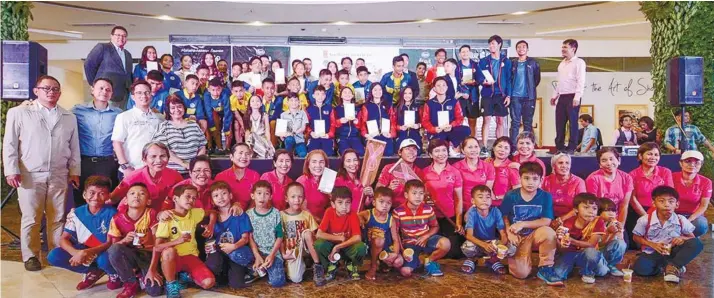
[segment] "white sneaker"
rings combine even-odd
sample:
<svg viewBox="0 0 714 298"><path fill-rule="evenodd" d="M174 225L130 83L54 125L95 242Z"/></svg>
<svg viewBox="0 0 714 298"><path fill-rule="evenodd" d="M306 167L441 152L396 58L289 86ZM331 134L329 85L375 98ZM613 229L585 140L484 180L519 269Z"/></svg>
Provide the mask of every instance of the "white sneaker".
<svg viewBox="0 0 714 298"><path fill-rule="evenodd" d="M453 147L450 147L449 150L449 157L454 158L460 158L462 157L461 153L457 152Z"/></svg>
<svg viewBox="0 0 714 298"><path fill-rule="evenodd" d="M587 284L594 284L595 282L595 278L594 276L584 275L581 278L582 281Z"/></svg>

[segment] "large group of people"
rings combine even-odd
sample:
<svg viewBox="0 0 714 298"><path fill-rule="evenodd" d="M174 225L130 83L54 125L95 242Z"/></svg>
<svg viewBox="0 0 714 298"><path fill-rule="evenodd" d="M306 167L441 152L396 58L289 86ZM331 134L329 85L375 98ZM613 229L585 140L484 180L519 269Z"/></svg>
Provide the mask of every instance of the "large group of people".
<svg viewBox="0 0 714 298"><path fill-rule="evenodd" d="M273 287L302 282L308 263L312 265L314 283L320 286L334 279L341 264L351 279L360 279L363 260L370 260L365 279L372 280L392 268L406 278L422 267L430 277L444 275L438 261L443 258L464 259L461 271L471 275L481 257L495 274L507 274L523 280L532 273L531 248L538 247L537 277L551 285L562 285L576 266L585 284L605 275L624 276L622 260L627 248L643 250L631 268L642 277L663 274L666 281L678 283L687 266L704 247L699 238L708 231L705 214L712 196L712 181L699 173L705 158L696 149L681 152L681 173L659 166L661 146L651 140L653 123L640 133L630 130L631 119L622 119L618 142L638 144L639 167L629 173L619 170L621 155L615 147L599 147L592 119L578 115L585 75L585 63L575 56L577 41L565 40L556 97L559 152L551 158L552 174L535 154L536 141L530 126L540 73L537 62L527 56L528 43L517 43L518 57L512 61L499 54L503 41L497 35L489 38L490 57L473 62L467 45L459 50L461 60L447 59L445 50L437 50L434 68L420 62L416 73L406 70L408 55L393 58L394 71L372 83L363 59L356 59L358 81L350 83L352 58L341 59L342 70L333 62L313 78L310 59L292 61L294 74L275 86L282 64L263 56L230 65L208 53L193 72L189 56L181 58L181 70L171 71L173 57L145 47L140 64L130 72L131 55L124 48L128 30L118 26L111 31L112 43L95 46L86 62L93 100L68 111L57 105L61 94L60 82L48 75L39 78L33 90L38 99L8 111L3 151L6 182L18 190L22 215L21 248L26 271L40 271L40 222L46 217L50 265L84 274L76 289L91 288L103 275L109 275L108 289L124 288L117 297L133 297L142 289L152 296L180 297L180 290L190 284L206 289L219 285L241 288L262 277ZM398 161L382 168L374 185L364 185L359 175L366 139L386 142L385 155L398 155ZM475 117L495 117L500 128L509 113L512 120L510 138L502 129L491 147L472 135ZM599 168L584 180L571 173L571 152L578 148L585 152L595 152ZM320 186L332 155L341 158L331 193ZM226 150L232 166L215 175L208 154ZM275 168L262 174L250 168L252 158L271 158ZM302 176L288 177L296 156L304 159ZM69 184L74 188L74 209L65 215ZM425 168L416 167L415 161L424 151L432 162ZM665 148L678 144L677 133L668 131ZM565 126L570 123L570 142L565 146ZM703 136L688 139L712 147ZM118 90L128 88L130 97L124 99ZM578 118L583 129L583 140L578 139ZM153 61L161 70L146 70Z"/></svg>

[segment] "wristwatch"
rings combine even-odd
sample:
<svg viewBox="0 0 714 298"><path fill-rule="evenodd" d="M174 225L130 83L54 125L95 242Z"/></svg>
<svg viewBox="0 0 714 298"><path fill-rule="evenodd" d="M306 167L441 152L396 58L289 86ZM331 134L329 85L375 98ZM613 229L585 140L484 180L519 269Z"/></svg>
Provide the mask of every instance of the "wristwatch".
<svg viewBox="0 0 714 298"><path fill-rule="evenodd" d="M128 163L123 163L125 164L120 164L120 168L123 170L125 170L129 168L130 166L129 167Z"/></svg>

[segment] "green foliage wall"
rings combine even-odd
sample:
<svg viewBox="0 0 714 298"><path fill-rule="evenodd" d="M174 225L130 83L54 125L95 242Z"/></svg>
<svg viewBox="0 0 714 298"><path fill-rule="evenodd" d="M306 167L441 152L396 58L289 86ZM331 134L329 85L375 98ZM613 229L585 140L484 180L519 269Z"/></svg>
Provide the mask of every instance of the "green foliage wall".
<svg viewBox="0 0 714 298"><path fill-rule="evenodd" d="M651 36L652 46L650 50L653 66L651 71L654 87L654 95L652 100L655 104L655 124L662 133L669 127L675 124L672 114L674 109L668 105L666 90L666 62L676 56L700 56L704 58L704 106L688 108L691 113L694 122L711 142L714 137L714 46L714 2L688 1L665 2L657 1L640 2L641 10L651 24L652 30ZM705 148L700 147L706 158L702 173L712 179L714 172L712 154Z"/></svg>

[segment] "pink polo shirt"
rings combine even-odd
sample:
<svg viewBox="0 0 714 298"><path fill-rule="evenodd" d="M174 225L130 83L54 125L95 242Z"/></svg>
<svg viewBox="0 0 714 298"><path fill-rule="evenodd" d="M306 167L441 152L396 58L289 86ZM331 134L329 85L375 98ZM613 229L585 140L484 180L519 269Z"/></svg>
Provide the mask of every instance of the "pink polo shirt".
<svg viewBox="0 0 714 298"><path fill-rule="evenodd" d="M244 176L239 181L236 177L233 166L221 172L216 176L214 181L221 181L225 182L230 186L233 196L233 201L238 202L243 210L247 210L251 202L250 194L254 183L259 180L259 175L256 171L246 168Z"/></svg>
<svg viewBox="0 0 714 298"><path fill-rule="evenodd" d="M537 158L535 154L532 154L530 157L524 160L521 160L521 156L517 155L513 157L513 162L520 163L518 164L522 164L525 162L535 162L539 164L542 168L543 170L542 177L545 177L546 173L546 168L544 163L538 158Z"/></svg>
<svg viewBox="0 0 714 298"><path fill-rule="evenodd" d="M472 206L472 201L471 192L473 188L479 185L485 185L489 181L494 181L495 177L495 170L492 164L479 160L475 170L471 170L468 165L466 158L451 165L458 170L461 174L463 182L463 210L466 211Z"/></svg>
<svg viewBox="0 0 714 298"><path fill-rule="evenodd" d="M294 181L285 175L284 180L281 184L278 178L277 174L274 170L265 173L260 176L260 180L265 180L271 184L273 193L272 194L273 198L272 201L273 207L281 211L287 209L288 205L286 198L287 185Z"/></svg>
<svg viewBox="0 0 714 298"><path fill-rule="evenodd" d="M653 189L659 186L664 185L673 187L673 183L671 170L660 166L656 166L651 177L646 177L642 167L641 166L630 172L634 187L633 195L643 207L648 208L653 205L651 194Z"/></svg>
<svg viewBox="0 0 714 298"><path fill-rule="evenodd" d="M378 178L378 184L389 187L391 180L398 179L393 174L389 172L391 168L393 168L396 163L385 165ZM394 198L392 206L396 207L401 205L406 202L404 194L404 185L407 181L403 181L394 191L395 198ZM423 182L423 174L422 170L413 164L412 169L420 178Z"/></svg>
<svg viewBox="0 0 714 298"><path fill-rule="evenodd" d="M614 181L607 181L603 170L599 169L589 175L585 181L587 191L599 197L610 198L618 207L618 211L620 207L628 207L619 205L624 200L627 193L633 191L633 181L631 176L627 173L617 169Z"/></svg>
<svg viewBox="0 0 714 298"><path fill-rule="evenodd" d="M586 192L586 188L585 181L576 175L571 174L568 180L563 183L559 183L557 175L554 173L545 178L542 185L542 189L552 195L553 201L554 215L558 217L562 216L574 209L573 202L574 196L581 193Z"/></svg>
<svg viewBox="0 0 714 298"><path fill-rule="evenodd" d="M365 199L362 198L363 188L359 179L352 180L348 177L343 177L342 175L338 175L335 182L335 187L340 186L344 186L350 189L352 196L351 208L350 211L357 213L360 211L365 209L365 203L363 200L359 210L357 210L359 203L360 199Z"/></svg>
<svg viewBox="0 0 714 298"><path fill-rule="evenodd" d="M459 170L447 163L445 168L439 174L433 169L433 164L426 167L423 171L424 178L426 189L435 203L436 204L435 209L437 218L448 217L455 217L455 212L454 208L455 204L455 189L463 187L463 182L461 174Z"/></svg>
<svg viewBox="0 0 714 298"><path fill-rule="evenodd" d="M690 186L685 186L682 180L682 172L677 172L672 175L674 187L678 192L680 197L679 202L679 207L676 211L676 213L688 214L692 214L699 206L702 198L712 198L712 181L704 176L697 174Z"/></svg>
<svg viewBox="0 0 714 298"><path fill-rule="evenodd" d="M296 181L301 184L302 184L305 190L305 195L307 210L319 221L321 221L327 208L330 207L330 195L322 193L318 189L319 184L319 180L309 177L305 175L301 175Z"/></svg>
<svg viewBox="0 0 714 298"><path fill-rule="evenodd" d="M492 162L495 172L495 178L493 187L493 191L495 196L500 197L499 201L494 199L492 205L496 206L500 206L502 201L503 196L515 186L520 184L520 178L518 170L509 167L510 161L506 161L499 166L497 166Z"/></svg>
<svg viewBox="0 0 714 298"><path fill-rule="evenodd" d="M211 197L210 187L213 181L209 180L207 184L203 189L199 189L199 193L198 198L194 203L194 208L201 208L205 210L210 210L213 208L212 195ZM192 185L190 178L182 181L173 186L170 193L172 197L175 191L178 186L187 185ZM169 210L173 209L175 205L173 200L169 199L170 200L165 200L161 210Z"/></svg>
<svg viewBox="0 0 714 298"><path fill-rule="evenodd" d="M112 193L112 197L122 199L118 207L118 212L123 213L128 209L126 199L126 195L130 187L135 183L144 183L147 187L151 201L149 206L156 211L160 211L163 203L168 197L173 186L184 179L179 172L175 170L167 168L163 169L153 180L150 175L148 167L143 167L124 177L118 186Z"/></svg>

